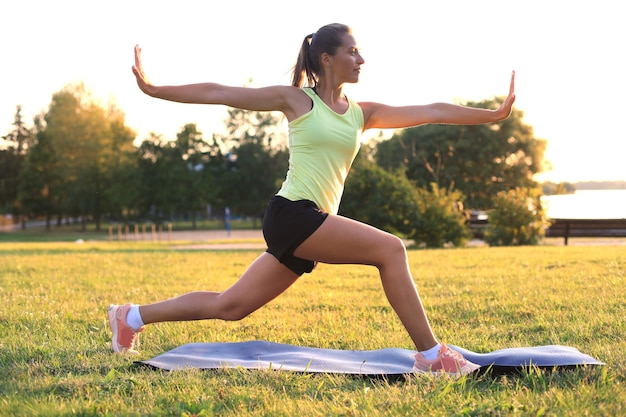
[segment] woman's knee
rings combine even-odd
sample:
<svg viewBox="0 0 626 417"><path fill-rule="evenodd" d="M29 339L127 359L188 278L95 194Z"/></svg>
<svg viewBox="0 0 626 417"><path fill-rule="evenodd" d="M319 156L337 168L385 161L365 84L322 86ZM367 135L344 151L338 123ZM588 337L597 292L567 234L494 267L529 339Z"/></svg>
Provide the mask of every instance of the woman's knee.
<svg viewBox="0 0 626 417"><path fill-rule="evenodd" d="M220 312L220 319L227 321L238 321L243 319L250 315L253 311L250 311L249 307L240 305L227 305L222 308Z"/></svg>
<svg viewBox="0 0 626 417"><path fill-rule="evenodd" d="M395 235L388 234L385 238L381 246L379 265L376 265L380 268L391 265L397 265L400 263L404 266L406 263L407 258L406 247L403 241Z"/></svg>
<svg viewBox="0 0 626 417"><path fill-rule="evenodd" d="M249 307L242 304L242 303L230 301L222 299L220 301L218 298L217 307L217 311L216 318L227 321L238 321L243 319L250 315L252 312Z"/></svg>

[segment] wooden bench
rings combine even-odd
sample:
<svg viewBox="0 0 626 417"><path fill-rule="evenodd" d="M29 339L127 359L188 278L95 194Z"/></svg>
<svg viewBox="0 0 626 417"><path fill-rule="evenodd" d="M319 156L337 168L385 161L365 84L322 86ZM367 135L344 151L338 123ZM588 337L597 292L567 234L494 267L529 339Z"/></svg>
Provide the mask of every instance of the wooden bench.
<svg viewBox="0 0 626 417"><path fill-rule="evenodd" d="M563 237L566 246L570 237L626 237L626 219L551 219L552 224L546 231L546 237Z"/></svg>
<svg viewBox="0 0 626 417"><path fill-rule="evenodd" d="M466 222L469 226L473 238L478 239L484 239L485 232L488 226L488 219L471 219Z"/></svg>

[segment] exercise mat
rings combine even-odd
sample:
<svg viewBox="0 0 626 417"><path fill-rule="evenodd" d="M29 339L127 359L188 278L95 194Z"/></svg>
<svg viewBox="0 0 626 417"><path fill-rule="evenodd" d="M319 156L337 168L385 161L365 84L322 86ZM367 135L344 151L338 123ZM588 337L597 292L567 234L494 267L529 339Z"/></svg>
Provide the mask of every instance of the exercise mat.
<svg viewBox="0 0 626 417"><path fill-rule="evenodd" d="M238 368L251 369L269 369L313 373L328 373L370 376L390 376L411 373L414 351L397 348L389 348L377 350L343 350L306 347L262 341L248 341L228 343L193 343L182 345L151 359L135 362L170 371L192 368L203 369ZM554 345L546 346L500 349L489 353L477 353L451 345L449 347L461 353L469 360L481 366L480 372L506 373L532 366L543 368L570 368L580 366L605 365L602 362L571 347Z"/></svg>

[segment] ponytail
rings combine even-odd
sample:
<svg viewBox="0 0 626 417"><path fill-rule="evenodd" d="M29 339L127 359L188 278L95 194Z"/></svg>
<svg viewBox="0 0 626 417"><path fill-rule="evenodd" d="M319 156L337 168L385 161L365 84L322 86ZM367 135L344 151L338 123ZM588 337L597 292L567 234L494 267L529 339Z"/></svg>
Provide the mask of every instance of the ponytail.
<svg viewBox="0 0 626 417"><path fill-rule="evenodd" d="M305 37L302 43L298 57L293 72L292 81L292 85L299 88L303 87L306 78L308 86L314 87L317 83L316 75L313 72L309 57L310 45L315 34L310 34Z"/></svg>

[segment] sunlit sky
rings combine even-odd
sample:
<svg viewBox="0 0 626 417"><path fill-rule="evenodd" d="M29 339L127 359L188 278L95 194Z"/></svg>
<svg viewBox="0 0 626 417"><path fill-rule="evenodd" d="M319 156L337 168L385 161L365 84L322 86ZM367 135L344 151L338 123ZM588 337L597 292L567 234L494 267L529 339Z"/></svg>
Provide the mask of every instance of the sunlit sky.
<svg viewBox="0 0 626 417"><path fill-rule="evenodd" d="M205 136L223 132L226 107L171 103L147 97L138 90L131 72L134 44L142 45L145 69L156 84L175 84L208 81L240 86L252 79L254 86L287 84L303 37L329 22L343 22L352 27L365 60L359 84L346 86L344 91L354 99L392 104L422 104L436 101L479 100L507 94L511 70L516 70L516 108L524 112L524 121L534 127L535 137L549 141L546 156L553 168L536 179L554 181L625 180L626 130L623 126L626 91L626 64L623 56L626 33L620 2L609 0L559 2L540 0L491 1L443 0L418 1L392 0L369 2L361 0L296 2L287 0L177 1L146 0L120 1L19 0L0 3L0 51L0 136L9 132L18 103L27 122L49 106L52 95L70 83L82 81L104 105L111 100L126 114L126 124L136 131L140 140L152 131L173 139L184 123L196 123Z"/></svg>

